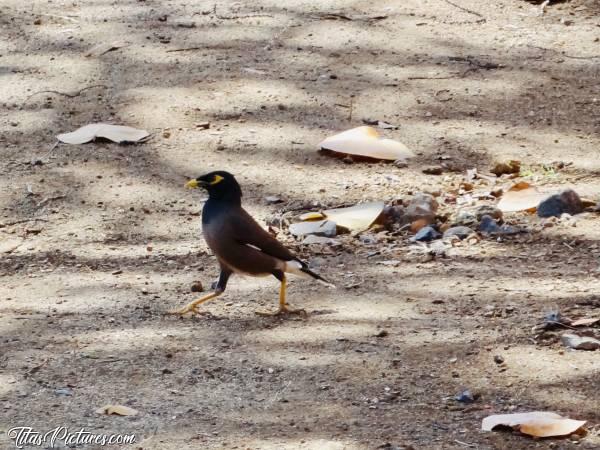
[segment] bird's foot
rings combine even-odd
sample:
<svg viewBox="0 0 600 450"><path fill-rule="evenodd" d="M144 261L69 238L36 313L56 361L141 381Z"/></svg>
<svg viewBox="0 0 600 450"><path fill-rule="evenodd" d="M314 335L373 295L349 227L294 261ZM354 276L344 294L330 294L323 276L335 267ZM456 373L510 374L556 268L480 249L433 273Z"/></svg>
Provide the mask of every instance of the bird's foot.
<svg viewBox="0 0 600 450"><path fill-rule="evenodd" d="M189 313L194 314L204 314L206 313L198 310L198 305L193 302L192 302L180 309L176 310L168 311L167 314L172 315L178 315L183 316Z"/></svg>
<svg viewBox="0 0 600 450"><path fill-rule="evenodd" d="M286 305L282 305L277 312L269 312L257 311L254 313L261 316L270 317L274 317L288 315L299 315L303 317L307 317L307 312L303 309L291 309Z"/></svg>

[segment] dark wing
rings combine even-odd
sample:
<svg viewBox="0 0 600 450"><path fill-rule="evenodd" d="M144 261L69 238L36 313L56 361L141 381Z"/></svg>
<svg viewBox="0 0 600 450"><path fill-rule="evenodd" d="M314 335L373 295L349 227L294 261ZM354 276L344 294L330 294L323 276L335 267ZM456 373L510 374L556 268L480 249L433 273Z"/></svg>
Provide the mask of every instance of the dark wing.
<svg viewBox="0 0 600 450"><path fill-rule="evenodd" d="M270 234L266 231L244 210L241 208L229 217L230 225L235 239L242 244L254 246L259 249L264 253L283 261L298 260L295 256Z"/></svg>

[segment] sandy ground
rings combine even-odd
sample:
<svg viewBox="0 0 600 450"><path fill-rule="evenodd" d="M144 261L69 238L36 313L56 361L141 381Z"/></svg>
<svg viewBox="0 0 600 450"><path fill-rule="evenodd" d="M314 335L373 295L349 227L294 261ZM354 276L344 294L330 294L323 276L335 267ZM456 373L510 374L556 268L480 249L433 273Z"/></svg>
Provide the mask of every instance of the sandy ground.
<svg viewBox="0 0 600 450"><path fill-rule="evenodd" d="M211 315L180 319L163 313L196 298L189 288L197 280L209 287L218 270L199 232L202 193L183 190L184 179L216 168L234 172L245 189L244 205L261 223L291 209L351 204L363 200L395 201L418 191L442 192L461 181L467 168L487 171L496 160L518 159L532 169L534 183L575 187L581 195L598 199L600 160L600 4L592 0L550 5L542 16L538 5L517 0L293 1L218 2L138 0L0 1L0 440L2 448L15 448L6 434L11 427L29 426L41 432L60 426L106 434L134 433L136 445L102 447L167 450L201 448L262 449L599 449L600 352L567 351L553 334L542 340L532 329L551 310L573 317L596 316L600 306L598 268L600 229L597 214L583 214L575 227L562 224L516 238L467 243L454 247L447 258L429 260L410 252L406 236L380 235L372 245L346 235L338 249L302 247L283 231L279 237L339 286L335 292L301 279L291 282L289 302L311 312L306 320L257 317L253 311L277 307L277 284L275 279L232 278L226 295L204 307ZM387 164L347 164L317 153L317 142L332 133L360 125L369 117L400 125L384 135L403 141L418 154L406 169ZM586 437L536 441L518 434L480 432L481 419L491 413L546 410L589 421ZM147 143L128 146L105 143L53 147L55 135L98 120L135 126L154 133ZM94 411L105 404L126 404L140 412L132 417L101 416ZM475 403L463 406L452 398L465 387L481 395ZM422 174L422 168L443 161L456 171L437 176ZM539 175L540 163L572 163L553 177ZM112 44L117 50L85 56L99 44ZM279 195L284 203L267 206L267 195ZM205 121L212 123L208 131L196 125Z"/></svg>

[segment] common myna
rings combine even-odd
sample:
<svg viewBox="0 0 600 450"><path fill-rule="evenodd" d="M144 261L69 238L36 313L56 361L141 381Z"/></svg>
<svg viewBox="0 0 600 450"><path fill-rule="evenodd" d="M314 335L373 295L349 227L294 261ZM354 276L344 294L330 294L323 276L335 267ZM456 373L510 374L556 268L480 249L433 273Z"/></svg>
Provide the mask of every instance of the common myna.
<svg viewBox="0 0 600 450"><path fill-rule="evenodd" d="M279 310L275 313L256 313L263 315L274 315L294 313L305 313L304 310L289 310L286 300L286 272L304 276L309 276L329 286L334 286L319 275L310 270L305 262L301 261L265 230L241 207L242 192L240 186L232 174L224 171L215 171L191 180L185 186L189 188L203 187L208 191L209 197L202 210L202 229L206 242L216 256L220 266L220 274L213 292L190 303L174 313L182 315L189 312L197 312L197 306L224 293L229 278L234 272L254 276L274 275L281 283L279 301Z"/></svg>

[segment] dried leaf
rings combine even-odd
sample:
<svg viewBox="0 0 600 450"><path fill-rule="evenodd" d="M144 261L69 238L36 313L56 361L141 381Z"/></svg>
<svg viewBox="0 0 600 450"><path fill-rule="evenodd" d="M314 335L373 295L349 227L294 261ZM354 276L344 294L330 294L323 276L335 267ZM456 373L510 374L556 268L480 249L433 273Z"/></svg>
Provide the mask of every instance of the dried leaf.
<svg viewBox="0 0 600 450"><path fill-rule="evenodd" d="M126 406L120 405L106 405L96 410L96 413L101 414L109 415L132 416L137 415L138 411L132 408Z"/></svg>
<svg viewBox="0 0 600 450"><path fill-rule="evenodd" d="M575 327L580 326L585 326L592 325L598 322L600 322L600 318L584 318L573 321L570 325Z"/></svg>
<svg viewBox="0 0 600 450"><path fill-rule="evenodd" d="M511 161L501 163L497 163L494 167L490 172L494 174L499 177L504 174L512 174L519 173L521 169L521 162L517 160L509 160Z"/></svg>
<svg viewBox="0 0 600 450"><path fill-rule="evenodd" d="M498 426L506 426L511 427L525 434L537 437L563 436L572 434L585 425L586 421L579 421L566 418L552 412L535 411L535 412L494 415L484 418L482 422L482 431L491 431Z"/></svg>
<svg viewBox="0 0 600 450"><path fill-rule="evenodd" d="M102 43L95 46L88 51L85 55L85 57L90 57L92 56L97 57L109 52L113 51L126 46L128 44L120 41L114 41L116 42Z"/></svg>
<svg viewBox="0 0 600 450"><path fill-rule="evenodd" d="M511 187L508 192L505 193L497 206L502 212L514 212L535 209L541 201L548 197L550 194L541 192L535 187L525 182L519 182Z"/></svg>
<svg viewBox="0 0 600 450"><path fill-rule="evenodd" d="M345 155L353 155L370 159L395 161L400 160L405 160L414 156L413 152L408 149L404 144L387 138L381 138L379 134L374 128L367 126L362 126L357 128L351 129L327 138L318 145L323 149L339 153Z"/></svg>
<svg viewBox="0 0 600 450"><path fill-rule="evenodd" d="M384 206L384 202L371 202L367 203L359 204L352 207L326 210L322 212L328 219L334 222L339 226L347 229L353 232L358 232L366 230L379 216L383 212Z"/></svg>
<svg viewBox="0 0 600 450"><path fill-rule="evenodd" d="M59 134L57 137L59 141L69 144L82 144L92 141L97 138L105 138L117 143L138 142L143 140L150 135L147 131L124 126L99 123L97 124L89 124L69 133Z"/></svg>

